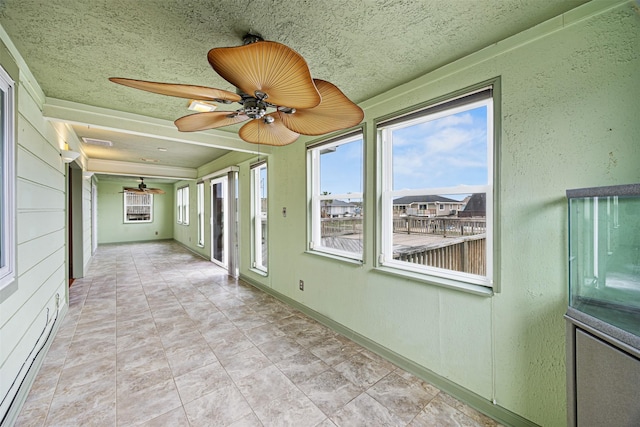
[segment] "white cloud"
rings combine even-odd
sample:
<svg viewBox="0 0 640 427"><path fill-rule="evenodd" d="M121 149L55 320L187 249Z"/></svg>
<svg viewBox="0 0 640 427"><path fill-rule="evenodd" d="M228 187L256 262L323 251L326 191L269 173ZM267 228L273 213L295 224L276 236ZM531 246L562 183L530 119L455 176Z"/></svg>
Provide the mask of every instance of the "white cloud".
<svg viewBox="0 0 640 427"><path fill-rule="evenodd" d="M477 181L479 175L486 175L486 124L482 121L474 122L473 115L467 112L424 123L394 132L394 172L396 188L421 188L433 186L444 186L475 183L469 180Z"/></svg>

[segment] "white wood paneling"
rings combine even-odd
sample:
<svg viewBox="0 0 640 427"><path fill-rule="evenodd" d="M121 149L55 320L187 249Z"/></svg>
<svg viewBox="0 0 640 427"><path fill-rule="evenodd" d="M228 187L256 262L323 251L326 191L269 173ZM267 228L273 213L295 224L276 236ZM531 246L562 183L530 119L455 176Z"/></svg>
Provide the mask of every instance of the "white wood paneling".
<svg viewBox="0 0 640 427"><path fill-rule="evenodd" d="M17 176L26 179L30 180L57 190L64 192L65 180L64 174L57 168L46 162L41 158L37 156L34 152L29 151L24 147L20 146L17 151ZM52 150L46 150L50 152Z"/></svg>
<svg viewBox="0 0 640 427"><path fill-rule="evenodd" d="M43 334L52 328L57 310L62 311L66 303L66 190L65 165L61 159L59 150L63 143L49 122L43 118L41 111L42 100L32 98L33 90L26 90L17 84L18 102L16 137L16 166L17 278L14 286L0 295L0 396L7 396L0 406L0 415L10 412L15 413L26 395L30 386L29 381L22 383L35 355L43 343ZM0 64L9 60L9 56L0 56ZM12 407L8 406L12 402L18 402ZM37 371L38 365L32 368Z"/></svg>

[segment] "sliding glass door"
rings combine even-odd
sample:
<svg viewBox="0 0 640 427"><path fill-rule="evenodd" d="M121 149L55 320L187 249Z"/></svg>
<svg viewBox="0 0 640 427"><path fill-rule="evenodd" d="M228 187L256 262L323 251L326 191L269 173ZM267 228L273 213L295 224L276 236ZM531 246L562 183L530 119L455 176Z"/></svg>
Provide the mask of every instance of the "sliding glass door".
<svg viewBox="0 0 640 427"><path fill-rule="evenodd" d="M227 247L228 237L228 208L227 206L228 192L227 188L228 184L228 180L226 176L211 180L211 249L211 260L215 263L225 268L228 268L228 252Z"/></svg>

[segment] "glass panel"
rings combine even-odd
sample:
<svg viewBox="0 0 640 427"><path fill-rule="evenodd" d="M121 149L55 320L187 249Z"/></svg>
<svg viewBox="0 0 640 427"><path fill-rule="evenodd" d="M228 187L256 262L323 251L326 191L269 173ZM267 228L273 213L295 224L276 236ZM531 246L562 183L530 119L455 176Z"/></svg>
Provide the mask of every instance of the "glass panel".
<svg viewBox="0 0 640 427"><path fill-rule="evenodd" d="M393 190L455 187L461 185L487 185L489 175L487 153L487 105L431 120L409 126L392 130Z"/></svg>
<svg viewBox="0 0 640 427"><path fill-rule="evenodd" d="M260 232L261 242L259 242L261 254L260 261L262 267L266 270L268 263L268 252L267 215L268 208L267 185L267 168L262 166L259 170L259 193L260 205L259 209L260 227Z"/></svg>
<svg viewBox="0 0 640 427"><path fill-rule="evenodd" d="M313 247L317 250L326 250L335 254L361 259L363 251L363 202L362 198L363 186L363 140L361 136L354 136L312 149L315 170L312 176L314 180L314 199L312 224L313 230Z"/></svg>
<svg viewBox="0 0 640 427"><path fill-rule="evenodd" d="M222 263L224 262L224 251L225 247L224 234L224 213L225 203L224 186L222 182L212 183L212 255L214 259Z"/></svg>
<svg viewBox="0 0 640 427"><path fill-rule="evenodd" d="M183 213L182 206L182 188L178 188L176 194L176 199L177 207L176 205L177 213L177 223L181 224L182 222L182 217Z"/></svg>
<svg viewBox="0 0 640 427"><path fill-rule="evenodd" d="M151 222L151 195L145 194L125 193L126 209L126 215L125 222Z"/></svg>
<svg viewBox="0 0 640 427"><path fill-rule="evenodd" d="M569 200L570 305L574 308L636 335L640 335L640 197L607 196L609 197L584 197Z"/></svg>
<svg viewBox="0 0 640 427"><path fill-rule="evenodd" d="M189 223L190 216L189 209L189 187L185 187L183 189L182 196L183 202L182 201L183 208L183 212L182 219L183 224L188 225Z"/></svg>
<svg viewBox="0 0 640 427"><path fill-rule="evenodd" d="M337 200L329 199L321 200L320 218L316 218L320 223L321 245L324 247L357 254L362 254L363 250L363 231L362 198L353 198L355 199Z"/></svg>
<svg viewBox="0 0 640 427"><path fill-rule="evenodd" d="M204 246L204 183L197 183L197 199L198 231L197 229L198 237L198 246Z"/></svg>
<svg viewBox="0 0 640 427"><path fill-rule="evenodd" d="M352 192L362 193L362 179L363 151L362 138L354 141L336 146L324 148L319 148L320 152L320 188L321 194L344 194Z"/></svg>
<svg viewBox="0 0 640 427"><path fill-rule="evenodd" d="M478 275L486 275L486 193L475 194L431 195L408 196L397 198L393 201L393 223L392 232L393 258L399 261Z"/></svg>
<svg viewBox="0 0 640 427"><path fill-rule="evenodd" d="M6 205L5 200L8 196L5 192L5 186L6 172L5 168L7 152L4 145L8 142L5 134L5 115L7 114L5 106L5 94L4 90L0 90L0 142L1 140L0 147L0 242L3 242L0 245L0 268L6 267L6 258L5 249L7 240L5 226L6 228Z"/></svg>

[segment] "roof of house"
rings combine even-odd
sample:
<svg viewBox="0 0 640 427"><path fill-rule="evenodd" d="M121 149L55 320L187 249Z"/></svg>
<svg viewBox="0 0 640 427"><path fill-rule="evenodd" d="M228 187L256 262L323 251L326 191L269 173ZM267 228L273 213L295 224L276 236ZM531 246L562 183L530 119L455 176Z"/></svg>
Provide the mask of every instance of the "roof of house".
<svg viewBox="0 0 640 427"><path fill-rule="evenodd" d="M331 200L325 205L328 206L332 206L353 207L357 207L357 205L353 203L340 200Z"/></svg>
<svg viewBox="0 0 640 427"><path fill-rule="evenodd" d="M482 212L486 211L486 193L474 193L469 199L464 210L467 211Z"/></svg>
<svg viewBox="0 0 640 427"><path fill-rule="evenodd" d="M442 196L436 195L419 195L417 196L406 196L395 199L393 202L394 205L408 205L414 203L463 203L463 202Z"/></svg>

